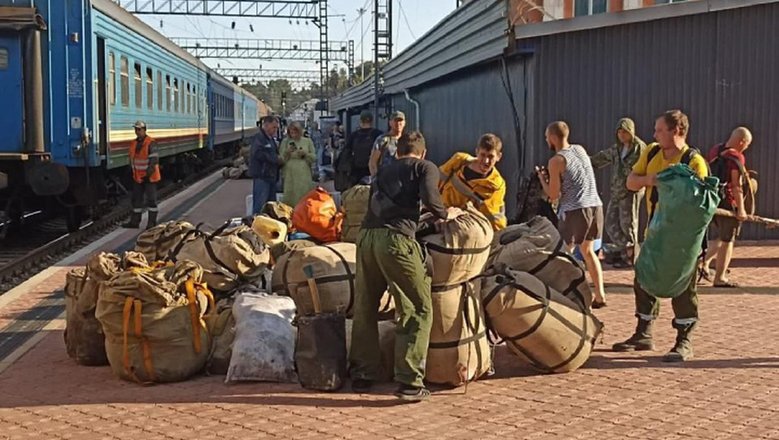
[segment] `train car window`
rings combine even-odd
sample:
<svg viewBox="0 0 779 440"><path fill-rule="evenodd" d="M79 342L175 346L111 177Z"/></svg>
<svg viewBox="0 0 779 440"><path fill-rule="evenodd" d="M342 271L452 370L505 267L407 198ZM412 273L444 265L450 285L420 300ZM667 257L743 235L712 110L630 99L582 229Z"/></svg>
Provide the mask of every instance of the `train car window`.
<svg viewBox="0 0 779 440"><path fill-rule="evenodd" d="M180 94L179 84L179 80L178 79L174 79L173 86L174 84L174 112L179 112Z"/></svg>
<svg viewBox="0 0 779 440"><path fill-rule="evenodd" d="M187 109L186 113L191 115L192 105L191 87L190 83L187 83L186 86L187 105Z"/></svg>
<svg viewBox="0 0 779 440"><path fill-rule="evenodd" d="M116 87L115 64L115 56L113 52L109 52L108 57L108 67L109 71L108 86L108 94L110 101L110 105L114 106L116 103Z"/></svg>
<svg viewBox="0 0 779 440"><path fill-rule="evenodd" d="M154 88L153 71L151 67L147 67L146 72L147 96L147 106L149 110L153 110L154 106Z"/></svg>
<svg viewBox="0 0 779 440"><path fill-rule="evenodd" d="M171 103L172 99L171 88L171 80L170 75L166 75L166 109L169 113L171 110Z"/></svg>
<svg viewBox="0 0 779 440"><path fill-rule="evenodd" d="M122 56L120 59L120 65L121 87L121 104L125 107L129 107L129 63L126 57Z"/></svg>
<svg viewBox="0 0 779 440"><path fill-rule="evenodd" d="M9 61L8 60L8 49L6 48L0 48L0 70L7 70L8 68Z"/></svg>
<svg viewBox="0 0 779 440"><path fill-rule="evenodd" d="M158 110L162 111L163 109L163 87L164 89L162 78L162 73L161 71L157 71L157 92L158 98L157 102L158 106Z"/></svg>
<svg viewBox="0 0 779 440"><path fill-rule="evenodd" d="M134 81L135 105L137 109L141 109L143 106L143 87L142 78L141 74L142 70L140 63L134 63Z"/></svg>

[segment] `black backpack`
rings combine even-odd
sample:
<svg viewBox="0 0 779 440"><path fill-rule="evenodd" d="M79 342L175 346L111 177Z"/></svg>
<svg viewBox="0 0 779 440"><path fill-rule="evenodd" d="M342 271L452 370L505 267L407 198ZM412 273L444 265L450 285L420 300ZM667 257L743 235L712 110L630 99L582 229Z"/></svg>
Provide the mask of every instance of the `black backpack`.
<svg viewBox="0 0 779 440"><path fill-rule="evenodd" d="M379 130L374 128L370 130L360 129L352 133L352 138L350 143L352 160L351 163L354 168L360 169L364 169L368 168L369 161L375 140L383 133Z"/></svg>

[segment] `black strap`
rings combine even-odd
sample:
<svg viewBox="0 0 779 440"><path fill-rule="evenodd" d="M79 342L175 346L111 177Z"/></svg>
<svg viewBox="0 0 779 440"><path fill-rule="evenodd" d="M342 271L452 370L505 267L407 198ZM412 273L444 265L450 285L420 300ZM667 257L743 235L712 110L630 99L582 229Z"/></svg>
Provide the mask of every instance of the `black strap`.
<svg viewBox="0 0 779 440"><path fill-rule="evenodd" d="M659 194L656 187L652 187L649 200L650 204L649 222L653 219L656 209L657 204L659 201ZM687 146L689 147L682 155L680 162L682 164L689 165L691 161L695 156L701 153L695 148ZM648 154L647 166L660 150L660 145L655 145Z"/></svg>
<svg viewBox="0 0 779 440"><path fill-rule="evenodd" d="M451 255L477 255L489 250L491 246L489 245L479 248L448 248L443 246L428 242L424 242L426 247L431 250L435 251L439 253Z"/></svg>
<svg viewBox="0 0 779 440"><path fill-rule="evenodd" d="M338 257L342 264L346 273L341 275L333 275L315 278L314 281L317 285L335 282L349 281L350 290L349 293L349 301L345 313L349 313L353 305L355 293L354 282L354 276L344 256L335 249L327 245L319 246L326 248L333 252ZM272 291L286 291L288 296L292 296L292 292L289 288L288 273L289 262L294 254L301 251L294 249L287 254L282 267L282 286L273 286Z"/></svg>

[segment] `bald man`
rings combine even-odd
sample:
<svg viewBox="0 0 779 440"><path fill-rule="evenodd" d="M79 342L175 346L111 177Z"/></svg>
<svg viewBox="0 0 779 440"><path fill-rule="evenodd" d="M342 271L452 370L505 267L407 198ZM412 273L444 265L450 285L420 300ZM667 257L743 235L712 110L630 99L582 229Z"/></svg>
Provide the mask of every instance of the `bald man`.
<svg viewBox="0 0 779 440"><path fill-rule="evenodd" d="M707 155L707 159L711 165L713 174L720 178L721 183L726 183L724 195L719 207L735 212L736 218L716 216L711 224L709 245L704 265L704 277L711 281L715 287L737 287L736 283L727 278L728 268L731 262L735 239L740 231L741 224L747 217L744 200L744 184L749 177L746 171L746 165L744 153L749 147L752 141L752 133L745 127L737 127L732 132L727 142L713 147ZM716 256L715 272L712 279L710 265Z"/></svg>

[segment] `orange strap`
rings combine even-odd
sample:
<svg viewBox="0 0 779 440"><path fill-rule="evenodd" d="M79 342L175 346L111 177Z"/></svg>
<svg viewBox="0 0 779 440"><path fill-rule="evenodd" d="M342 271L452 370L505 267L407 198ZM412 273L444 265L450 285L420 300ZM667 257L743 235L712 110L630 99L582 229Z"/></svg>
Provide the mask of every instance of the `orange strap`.
<svg viewBox="0 0 779 440"><path fill-rule="evenodd" d="M130 378L139 383L149 383L140 380L135 373L130 362L129 343L129 339L128 335L130 326L130 319L133 312L135 312L134 323L134 335L140 340L142 347L144 359L144 366L150 380L154 381L154 373L151 355L151 350L148 341L142 335L142 305L141 301L130 297L126 297L124 302L122 318L123 318L123 366L126 373Z"/></svg>
<svg viewBox="0 0 779 440"><path fill-rule="evenodd" d="M135 335L140 339L142 347L144 362L144 366L146 370L147 376L151 381L156 380L152 361L150 344L147 339L142 335L142 305L141 300L134 300L135 323Z"/></svg>
<svg viewBox="0 0 779 440"><path fill-rule="evenodd" d="M201 345L200 332L201 326L199 313L197 305L197 300L194 280L190 277L185 283L185 287L191 319L191 323L193 334L193 346L196 353L200 353L202 348Z"/></svg>

